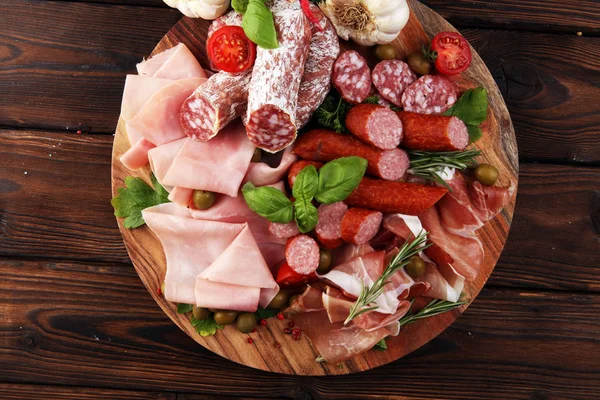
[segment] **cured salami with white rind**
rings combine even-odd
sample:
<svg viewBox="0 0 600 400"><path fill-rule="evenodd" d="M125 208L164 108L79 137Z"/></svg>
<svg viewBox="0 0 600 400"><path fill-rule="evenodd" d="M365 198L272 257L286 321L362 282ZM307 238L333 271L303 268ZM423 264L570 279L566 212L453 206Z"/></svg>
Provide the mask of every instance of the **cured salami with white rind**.
<svg viewBox="0 0 600 400"><path fill-rule="evenodd" d="M405 90L402 96L402 105L405 111L413 112L423 114L441 114L448 110L457 100L459 96L458 86L445 77L437 75L425 75L420 78Z"/></svg>
<svg viewBox="0 0 600 400"><path fill-rule="evenodd" d="M407 63L399 60L383 60L374 69L372 75L372 82L377 89L381 97L399 107L402 107L402 95L407 88L417 80L417 76L411 69Z"/></svg>
<svg viewBox="0 0 600 400"><path fill-rule="evenodd" d="M366 60L357 52L353 50L342 53L335 63L333 69L333 74L332 78L333 84L344 100L352 104L360 104L367 98L370 92L372 84L371 77L371 73Z"/></svg>

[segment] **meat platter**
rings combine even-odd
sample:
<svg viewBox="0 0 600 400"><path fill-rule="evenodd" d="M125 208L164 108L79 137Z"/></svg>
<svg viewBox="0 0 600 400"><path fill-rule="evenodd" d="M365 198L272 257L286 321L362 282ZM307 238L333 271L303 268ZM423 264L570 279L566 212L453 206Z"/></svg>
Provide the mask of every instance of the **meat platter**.
<svg viewBox="0 0 600 400"><path fill-rule="evenodd" d="M356 40L335 39L341 48L332 57L308 47L319 37L331 51L325 15L312 5L322 30L298 6L293 17L278 15L277 5L296 3L278 0L269 3L279 32L279 49L289 48L286 62L258 46L252 70L235 74L219 73L214 56L207 54L207 41L230 26L241 25L241 18L234 10L215 20L183 17L138 67L139 75L128 75L121 116L115 135L112 169L113 204L124 241L137 273L157 303L178 327L206 348L237 363L272 372L303 375L336 375L364 371L397 360L438 336L473 302L492 272L506 241L514 211L518 181L518 152L510 116L492 76L476 52L470 47L471 65L460 74L414 73L403 60L429 46L437 34L456 32L443 18L417 1L409 0L410 13L406 24L392 44L394 57L383 56ZM485 120L476 127L477 140L473 140L471 127L454 105L482 88L487 97ZM418 167L432 154L453 156L457 167L428 176L429 169ZM360 175L354 186L334 185L336 174ZM319 92L307 79L316 82L327 81L328 90ZM436 95L424 100L419 96L433 86ZM343 119L335 119L341 105L348 105ZM301 93L292 103L286 94L290 92ZM331 73L322 74L322 66L329 62ZM163 93L160 101L150 104L156 93ZM430 131L446 133L429 139ZM165 73L170 63L177 66ZM284 38L287 29L295 33Z"/></svg>

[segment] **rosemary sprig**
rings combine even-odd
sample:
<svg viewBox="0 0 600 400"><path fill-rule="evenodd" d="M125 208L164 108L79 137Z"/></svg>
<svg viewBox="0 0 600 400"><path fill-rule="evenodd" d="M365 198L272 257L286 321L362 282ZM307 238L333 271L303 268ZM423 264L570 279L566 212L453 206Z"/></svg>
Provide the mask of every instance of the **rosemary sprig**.
<svg viewBox="0 0 600 400"><path fill-rule="evenodd" d="M402 326L414 323L421 319L422 319L434 316L450 311L463 305L467 303L466 301L451 302L449 301L435 299L426 306L415 314L410 311L403 317L399 321L400 325ZM412 301L411 304L412 307Z"/></svg>
<svg viewBox="0 0 600 400"><path fill-rule="evenodd" d="M347 318L343 324L346 325L355 318L367 312L377 309L377 305L369 306L376 301L378 297L384 293L385 285L389 283L392 275L408 264L411 257L430 246L426 245L427 235L427 231L423 231L411 242L406 242L399 251L399 253L393 258L380 277L375 281L371 287L367 287L363 284L359 297L353 305Z"/></svg>
<svg viewBox="0 0 600 400"><path fill-rule="evenodd" d="M470 167L477 166L474 158L480 155L482 151L476 150L467 150L465 151L441 152L409 151L410 159L410 168L408 172L413 175L438 183L450 189L447 183L443 180L439 174L447 167L459 170L463 170Z"/></svg>

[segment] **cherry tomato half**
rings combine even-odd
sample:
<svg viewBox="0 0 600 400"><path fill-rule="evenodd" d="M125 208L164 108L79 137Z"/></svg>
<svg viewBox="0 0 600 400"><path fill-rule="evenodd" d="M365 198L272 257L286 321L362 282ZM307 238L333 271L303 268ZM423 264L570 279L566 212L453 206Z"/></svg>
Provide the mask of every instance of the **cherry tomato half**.
<svg viewBox="0 0 600 400"><path fill-rule="evenodd" d="M208 40L207 45L207 50L208 56L214 67L225 72L236 73L245 71L252 67L254 63L256 55L256 44L250 41L240 26L224 26L215 31Z"/></svg>
<svg viewBox="0 0 600 400"><path fill-rule="evenodd" d="M470 66L472 58L470 47L466 39L458 33L452 32L441 32L432 39L431 49L437 52L437 58L435 62L436 69L441 73L445 75L454 75L459 74L466 70Z"/></svg>
<svg viewBox="0 0 600 400"><path fill-rule="evenodd" d="M284 262L280 267L276 279L277 284L282 288L287 288L291 287L298 286L316 281L318 279L317 275L313 273L309 275L301 275L296 272L289 266L287 262Z"/></svg>

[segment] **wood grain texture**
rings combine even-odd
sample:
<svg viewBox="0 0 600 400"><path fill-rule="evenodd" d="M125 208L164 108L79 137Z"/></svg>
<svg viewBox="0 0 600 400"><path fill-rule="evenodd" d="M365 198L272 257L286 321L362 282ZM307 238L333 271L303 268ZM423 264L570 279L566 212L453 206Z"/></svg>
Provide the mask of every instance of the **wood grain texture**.
<svg viewBox="0 0 600 400"><path fill-rule="evenodd" d="M95 132L113 133L118 119L125 74L133 72L137 63L147 54L178 19L181 14L164 8L132 7L84 3L41 1L12 0L0 3L0 23L3 28L0 46L0 126L41 127L64 131L65 127L91 129ZM596 112L595 104L586 99L599 97L600 88L594 82L600 82L600 39L594 38L541 34L501 30L462 30L485 61L499 85L515 124L521 160L530 161L600 164L600 113ZM516 9L529 2L515 2ZM460 1L467 8L471 2ZM117 35L112 25L120 27ZM459 2L447 2L449 7Z"/></svg>
<svg viewBox="0 0 600 400"><path fill-rule="evenodd" d="M0 255L130 263L116 224L110 204L110 179L112 136L63 134L43 131L0 131ZM518 203L512 229L505 248L489 283L498 286L588 291L600 292L600 276L592 271L600 264L600 169L557 165L521 164Z"/></svg>
<svg viewBox="0 0 600 400"><path fill-rule="evenodd" d="M95 388L71 387L66 387L43 385L5 384L0 384L0 398L4 400L28 400L32 399L45 400L98 400L102 399L121 400L177 400L176 394L172 394L153 392L130 391ZM202 400L202 396L197 399Z"/></svg>
<svg viewBox="0 0 600 400"><path fill-rule="evenodd" d="M157 293L166 273L166 260L160 243L147 226L134 230L125 229L119 220L119 226L131 259L142 281L167 315L183 330L200 344L220 355L238 363L267 371L301 375L337 375L363 371L386 364L408 354L434 338L452 323L468 304L455 311L421 321L417 324L405 327L398 336L390 339L390 350L386 352L366 352L338 365L314 362L319 354L305 334L294 346L282 344L281 351L275 350L273 342L285 343L286 336L283 332L286 322L274 320L266 327L266 335L260 339L271 338L271 344L266 340L259 340L250 347L247 342L247 335L242 334L233 326L228 326L221 332L211 337L201 337L190 324L189 317L176 313L176 306ZM506 186L518 184L518 153L511 121L499 91L485 65L477 54L473 52L473 61L469 70L463 74L461 83L466 81L468 87L483 85L488 91L491 111L485 125L484 138L475 145L483 151L482 160L497 166L503 176L499 184ZM510 202L499 216L478 232L483 244L485 255L476 280L465 284L462 298L469 303L475 298L489 277L504 246L514 211L515 198ZM428 8L415 1L410 3L413 11L407 25L393 43L402 55L406 56L428 43L428 38L441 31L454 30L450 25ZM152 53L157 54L180 43L185 43L206 68L208 62L204 49L209 22L198 19L183 18L161 41ZM119 121L113 151L113 196L119 187L123 187L125 176L134 175L149 181L150 172L149 167L133 172L123 166L119 158L130 147L123 121ZM425 31L419 22L425 26Z"/></svg>
<svg viewBox="0 0 600 400"><path fill-rule="evenodd" d="M154 303L132 268L103 264L22 261L0 261L0 308L5 316L0 319L0 374L6 382L88 386L133 390L194 392L216 396L292 399L300 392L311 394L314 399L358 400L383 399L398 396L452 399L478 398L493 399L547 398L592 399L600 389L600 381L596 378L600 372L600 319L591 317L600 313L600 296L552 292L535 292L486 288L467 311L447 330L427 345L407 357L380 368L357 375L320 378L276 375L243 367L215 355L196 344L173 324Z"/></svg>

